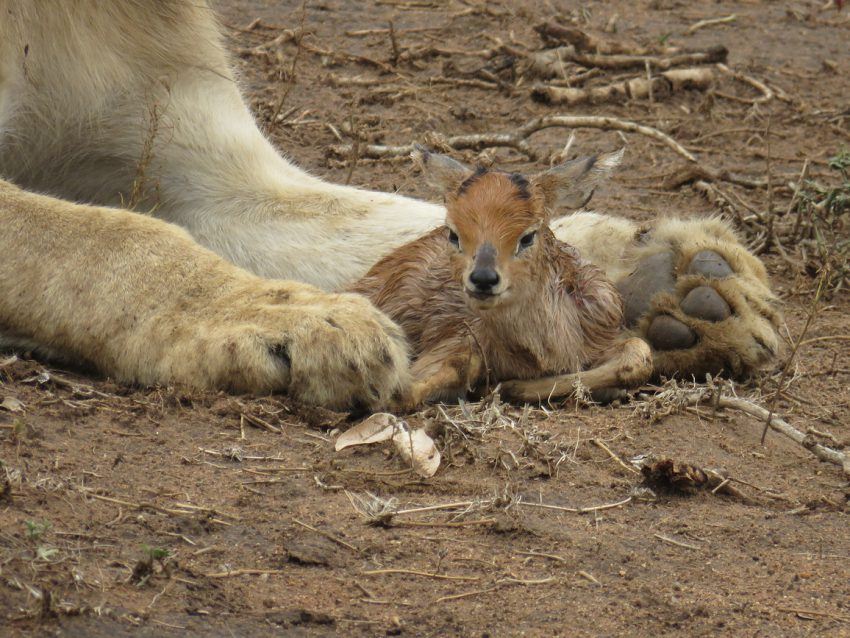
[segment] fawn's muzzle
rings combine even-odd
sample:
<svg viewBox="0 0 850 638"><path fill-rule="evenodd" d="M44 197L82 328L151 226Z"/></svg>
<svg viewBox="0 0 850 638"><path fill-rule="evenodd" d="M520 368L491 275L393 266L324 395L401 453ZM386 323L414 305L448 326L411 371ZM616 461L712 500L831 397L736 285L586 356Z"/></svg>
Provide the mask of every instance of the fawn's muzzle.
<svg viewBox="0 0 850 638"><path fill-rule="evenodd" d="M473 285L476 292L491 294L493 289L500 281L499 275L494 268L477 268L470 273L469 280Z"/></svg>
<svg viewBox="0 0 850 638"><path fill-rule="evenodd" d="M473 268L469 276L469 282L472 294L490 295L494 294L494 290L498 285L500 281L500 276L496 269L496 250L492 243L486 241L476 253L473 264Z"/></svg>

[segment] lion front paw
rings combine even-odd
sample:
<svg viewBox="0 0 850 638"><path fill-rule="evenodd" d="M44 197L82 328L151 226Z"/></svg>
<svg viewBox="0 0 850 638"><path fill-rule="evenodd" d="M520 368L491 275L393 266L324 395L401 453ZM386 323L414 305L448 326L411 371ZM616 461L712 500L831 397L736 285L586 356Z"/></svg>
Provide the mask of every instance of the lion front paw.
<svg viewBox="0 0 850 638"><path fill-rule="evenodd" d="M410 383L407 342L401 329L363 297L351 294L323 295L322 303L298 310L282 344L289 360L290 374L288 393L300 400L335 408L364 407L372 410L386 407L404 395Z"/></svg>
<svg viewBox="0 0 850 638"><path fill-rule="evenodd" d="M625 301L627 322L652 346L654 371L659 375L696 377L723 372L737 377L750 374L775 356L779 345L777 330L780 319L776 299L769 287L764 265L744 249L727 226L717 219L687 221L669 220L662 222L650 233L636 252L636 268L617 285Z"/></svg>
<svg viewBox="0 0 850 638"><path fill-rule="evenodd" d="M184 312L176 315L169 325L160 326L156 333L174 335L165 348L150 347L158 372L149 380L253 393L284 392L302 402L337 409L361 408L374 409L384 407L404 394L409 386L408 353L406 341L401 329L363 297L351 294L329 294L297 284L252 281L248 285L238 286L221 297L211 300L203 312L204 318L188 329L189 320Z"/></svg>

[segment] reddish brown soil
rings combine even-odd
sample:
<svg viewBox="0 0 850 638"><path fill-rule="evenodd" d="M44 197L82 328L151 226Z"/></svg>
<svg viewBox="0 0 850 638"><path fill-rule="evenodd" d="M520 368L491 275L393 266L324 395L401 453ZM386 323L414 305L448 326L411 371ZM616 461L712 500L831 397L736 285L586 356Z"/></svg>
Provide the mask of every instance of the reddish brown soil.
<svg viewBox="0 0 850 638"><path fill-rule="evenodd" d="M420 480L380 446L335 453L328 431L345 423L345 416L298 408L281 399L127 389L104 380L21 360L0 364L0 400L13 396L25 404L23 414L0 410L0 480L8 479L0 505L0 632L4 635L383 635L440 636L850 635L850 538L847 477L835 466L818 462L808 451L772 432L760 446L761 423L736 412L687 411L650 421L631 406L532 410L524 427L552 437L529 446L512 429L490 429L480 441L438 440L447 457L435 478ZM539 49L532 25L557 13L598 35L643 45L728 46L731 66L781 88L791 98L754 106L717 95L682 93L663 101L580 107L571 112L620 116L658 127L694 148L705 163L757 178L766 176L766 128L770 127L771 176L789 181L809 157L814 178L829 180L825 161L850 143L847 97L850 93L848 11L820 10L821 2L550 2L478 3L321 0L308 3L303 24L309 33L289 79L296 44L287 42L266 56L244 53L236 58L252 103L277 143L303 166L329 179L425 196L406 163L358 162L354 169L326 159L326 150L350 122L367 140L404 144L433 130L445 134L509 130L535 115L567 110L531 102L527 80L512 92L430 84L427 78L481 68L481 58L458 55L398 63L390 72L343 57L322 59L315 48L355 54L393 66L388 35L348 36L346 30L385 28L393 20L400 52L422 45L471 50L493 47L492 37ZM841 293L821 304L806 337L828 337L802 346L792 366L796 375L775 410L798 428L832 432L840 445L850 440L848 298ZM594 203L600 209L643 220L656 213L706 214L716 210L689 186L663 192L658 185L683 160L643 137L631 134L624 168ZM703 492L690 496L659 492L657 499L583 513L506 505L516 496L572 508L614 503L628 497L641 478L615 461L591 439L600 439L623 460L649 453L727 470L747 499ZM227 34L231 50L250 49L282 33L262 25L298 26L301 3L231 0L218 3ZM764 256L787 312L787 334L798 338L812 303L816 280L772 253ZM461 516L439 510L397 516L386 526L368 525L344 492L397 499L401 508L501 498ZM741 396L774 391L788 347L773 369L737 389ZM612 132L578 131L581 150L609 149L621 143ZM543 154L563 145L568 132L553 129L531 140ZM766 191L726 186L759 211L769 205ZM700 19L736 14L737 21L685 34L687 27ZM330 75L371 78L371 86L331 88ZM750 88L724 79L720 92L752 98ZM532 169L515 153L501 148L496 159ZM772 206L784 212L790 194L777 186ZM170 555L146 568L141 559L162 549ZM284 124L268 122L283 95ZM388 569L433 573L441 578L405 573L368 573ZM617 37L603 32L615 13ZM254 427L258 417L281 432ZM503 408L515 420L522 409ZM256 17L262 26L243 31Z"/></svg>

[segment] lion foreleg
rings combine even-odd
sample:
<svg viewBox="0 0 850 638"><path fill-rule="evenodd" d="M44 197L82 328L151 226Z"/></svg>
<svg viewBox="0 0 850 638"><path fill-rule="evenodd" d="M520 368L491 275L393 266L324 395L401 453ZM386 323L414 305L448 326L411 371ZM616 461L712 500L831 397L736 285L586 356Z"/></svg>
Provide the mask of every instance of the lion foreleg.
<svg viewBox="0 0 850 638"><path fill-rule="evenodd" d="M125 211L77 205L25 192L0 180L0 330L18 340L59 353L76 362L87 363L120 381L143 384L174 384L206 389L223 388L239 391L287 392L304 401L338 407L359 403L372 407L384 406L407 387L407 351L402 331L364 298L355 295L328 294L302 283L265 281L230 264L193 242L183 230L158 220Z"/></svg>

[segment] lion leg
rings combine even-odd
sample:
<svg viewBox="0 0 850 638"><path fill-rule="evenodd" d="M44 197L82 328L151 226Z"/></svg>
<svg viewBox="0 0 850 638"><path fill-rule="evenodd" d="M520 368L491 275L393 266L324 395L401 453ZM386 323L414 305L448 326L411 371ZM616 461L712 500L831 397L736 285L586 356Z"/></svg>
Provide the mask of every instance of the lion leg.
<svg viewBox="0 0 850 638"><path fill-rule="evenodd" d="M704 378L706 373L725 372L734 376L746 376L765 364L775 356L779 348L778 329L780 314L763 264L743 247L727 223L717 218L656 220L643 230L629 220L592 213L582 212L563 219L554 230L558 237L577 246L584 257L600 266L617 285L625 304L626 326L632 334L644 338L651 346L654 369L658 376Z"/></svg>
<svg viewBox="0 0 850 638"><path fill-rule="evenodd" d="M125 211L72 204L49 197L31 194L0 180L0 329L9 341L34 345L90 365L119 381L143 384L172 384L207 389L216 388L256 392L287 392L301 401L341 408L357 403L373 408L384 406L407 389L408 379L406 346L402 331L364 298L347 294L329 294L302 283L266 281L230 264L193 242L186 232L162 221Z"/></svg>
<svg viewBox="0 0 850 638"><path fill-rule="evenodd" d="M620 340L607 354L602 363L590 369L576 373L551 376L527 380L513 380L501 383L501 393L506 399L538 402L570 396L582 389L589 391L594 396L604 396L608 390L636 387L646 382L652 374L652 358L649 346L643 339L633 337Z"/></svg>
<svg viewBox="0 0 850 638"><path fill-rule="evenodd" d="M206 2L189 0L115 2L51 0L0 2L0 176L26 189L77 202L131 208L183 226L197 242L244 269L268 278L296 280L337 291L357 280L386 253L441 224L445 214L443 207L389 193L379 193L325 182L284 159L258 127L241 94L213 14Z"/></svg>
<svg viewBox="0 0 850 638"><path fill-rule="evenodd" d="M780 314L776 298L770 289L766 271L762 263L744 248L726 223L718 219L683 220L669 219L658 222L635 246L631 255L634 266L630 273L616 283L625 300L627 326L648 340L653 350L653 361L657 375L697 377L724 372L736 377L749 375L775 356L779 348L778 329Z"/></svg>

